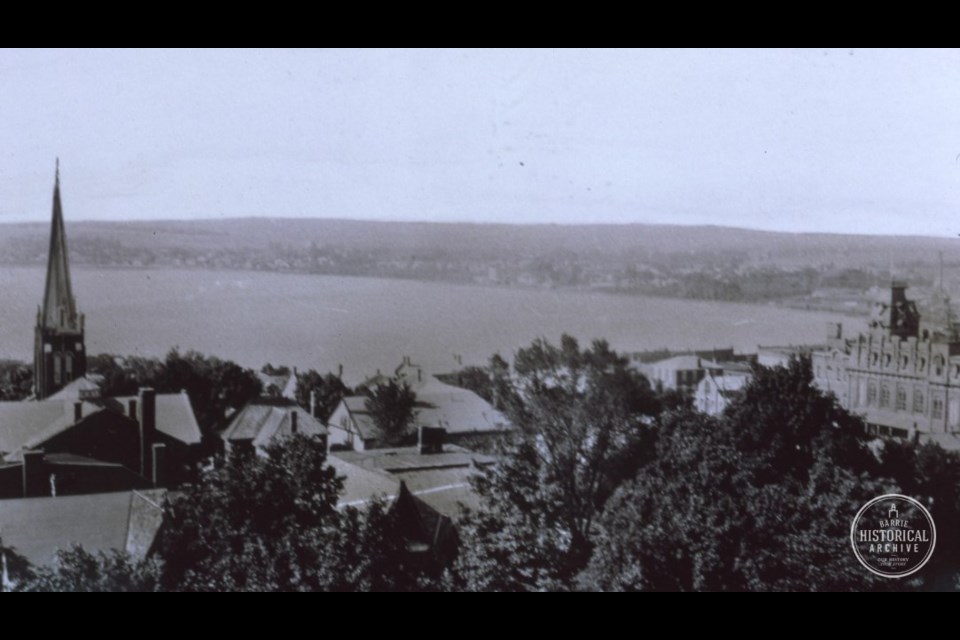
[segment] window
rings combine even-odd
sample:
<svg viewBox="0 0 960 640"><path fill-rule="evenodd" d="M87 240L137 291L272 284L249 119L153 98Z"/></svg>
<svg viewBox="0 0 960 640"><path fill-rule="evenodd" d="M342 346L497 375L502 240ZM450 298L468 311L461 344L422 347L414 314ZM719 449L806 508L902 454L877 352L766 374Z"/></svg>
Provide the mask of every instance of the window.
<svg viewBox="0 0 960 640"><path fill-rule="evenodd" d="M924 392L920 389L915 389L913 399L913 413L922 413L925 411L924 400Z"/></svg>
<svg viewBox="0 0 960 640"><path fill-rule="evenodd" d="M896 391L896 410L901 411L906 411L907 407L907 396L906 391L903 387L898 387Z"/></svg>
<svg viewBox="0 0 960 640"><path fill-rule="evenodd" d="M61 364L61 360L59 355L55 355L53 358L54 374L54 384L61 385L62 375Z"/></svg>
<svg viewBox="0 0 960 640"><path fill-rule="evenodd" d="M932 417L935 419L942 419L944 411L944 403L942 398L934 398L932 401Z"/></svg>
<svg viewBox="0 0 960 640"><path fill-rule="evenodd" d="M64 361L65 377L65 382L72 381L73 375L72 356L69 354L65 354L63 357Z"/></svg>
<svg viewBox="0 0 960 640"><path fill-rule="evenodd" d="M943 376L944 358L940 355L935 357L934 361L935 375L938 376Z"/></svg>
<svg viewBox="0 0 960 640"><path fill-rule="evenodd" d="M909 356L905 355L904 354L901 358L901 368L906 369L909 365Z"/></svg>
<svg viewBox="0 0 960 640"><path fill-rule="evenodd" d="M921 371L925 370L926 366L926 359L922 357L919 360L919 368Z"/></svg>
<svg viewBox="0 0 960 640"><path fill-rule="evenodd" d="M874 353L872 354L871 355L871 363L872 365L876 365L878 363L879 359L879 355L878 353Z"/></svg>
<svg viewBox="0 0 960 640"><path fill-rule="evenodd" d="M890 405L890 389L888 385L882 383L880 390L880 399L879 406L882 408L888 408Z"/></svg>
<svg viewBox="0 0 960 640"><path fill-rule="evenodd" d="M877 388L875 383L869 382L867 389L867 406L875 406L877 399Z"/></svg>
<svg viewBox="0 0 960 640"><path fill-rule="evenodd" d="M48 343L47 343L45 344L44 345L44 353L48 354L52 353L52 345Z"/></svg>
<svg viewBox="0 0 960 640"><path fill-rule="evenodd" d="M83 345L81 342L77 342L76 344L75 342L75 351L80 352L83 350Z"/></svg>
<svg viewBox="0 0 960 640"><path fill-rule="evenodd" d="M842 375L843 371L842 367L838 366L835 369L835 376L837 381L842 380Z"/></svg>

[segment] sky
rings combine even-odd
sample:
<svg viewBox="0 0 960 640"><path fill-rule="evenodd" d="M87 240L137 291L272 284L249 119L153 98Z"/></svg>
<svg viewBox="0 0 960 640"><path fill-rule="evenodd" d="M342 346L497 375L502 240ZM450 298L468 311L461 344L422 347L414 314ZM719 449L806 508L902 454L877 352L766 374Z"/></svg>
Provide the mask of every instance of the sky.
<svg viewBox="0 0 960 640"><path fill-rule="evenodd" d="M59 156L65 214L71 220L185 219L260 216L503 223L635 223L710 224L775 230L955 236L960 232L960 50L790 50L0 50L0 222L48 221L55 160Z"/></svg>

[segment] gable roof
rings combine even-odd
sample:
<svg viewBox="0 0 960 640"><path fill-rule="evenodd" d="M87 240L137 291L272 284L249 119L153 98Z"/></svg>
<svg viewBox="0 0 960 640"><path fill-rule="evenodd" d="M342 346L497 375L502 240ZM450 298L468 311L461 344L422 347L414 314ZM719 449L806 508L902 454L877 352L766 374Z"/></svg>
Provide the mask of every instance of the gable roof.
<svg viewBox="0 0 960 640"><path fill-rule="evenodd" d="M72 401L45 400L34 402L25 401L19 402L0 402L0 455L10 454L33 442L43 441L73 426L74 422L74 405ZM83 416L86 416L100 410L99 406L84 401L82 405Z"/></svg>
<svg viewBox="0 0 960 640"><path fill-rule="evenodd" d="M94 395L98 396L100 391L100 384L103 380L102 376L95 374L89 374L72 381L55 393L47 397L46 400L68 400L89 399L90 395Z"/></svg>
<svg viewBox="0 0 960 640"><path fill-rule="evenodd" d="M266 446L272 439L292 435L292 424L291 413L297 411L298 429L299 433L309 436L326 435L326 429L322 423L294 403L284 403L253 401L245 406L232 420L222 435L222 439L231 441L250 440L257 447Z"/></svg>
<svg viewBox="0 0 960 640"><path fill-rule="evenodd" d="M505 416L473 391L444 383L431 376L421 385L416 386L417 402L415 410L415 422L417 426L441 428L452 434L481 431L501 431L507 429L509 424Z"/></svg>
<svg viewBox="0 0 960 640"><path fill-rule="evenodd" d="M367 410L366 406L367 396L350 396L343 398L341 404L347 411L355 428L363 440L371 440L380 437L380 431L371 413Z"/></svg>
<svg viewBox="0 0 960 640"><path fill-rule="evenodd" d="M196 418L188 394L183 393L156 394L156 427L159 432L187 444L199 444L202 439L202 433ZM124 396L109 399L103 402L107 407L125 414L131 400L139 400L138 396Z"/></svg>
<svg viewBox="0 0 960 640"><path fill-rule="evenodd" d="M55 559L57 549L66 549L78 543L89 552L116 550L126 551L138 558L144 557L150 548L162 521L162 502L165 491L153 490L72 496L0 500L0 534L5 546L13 547L15 551L36 565L47 565Z"/></svg>

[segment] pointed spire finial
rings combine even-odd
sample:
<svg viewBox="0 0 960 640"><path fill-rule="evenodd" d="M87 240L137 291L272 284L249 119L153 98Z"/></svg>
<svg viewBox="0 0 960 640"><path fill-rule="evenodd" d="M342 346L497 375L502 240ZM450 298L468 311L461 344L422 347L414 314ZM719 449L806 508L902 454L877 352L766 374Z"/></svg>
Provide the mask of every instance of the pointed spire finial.
<svg viewBox="0 0 960 640"><path fill-rule="evenodd" d="M56 157L55 176L55 182L59 184L59 157Z"/></svg>

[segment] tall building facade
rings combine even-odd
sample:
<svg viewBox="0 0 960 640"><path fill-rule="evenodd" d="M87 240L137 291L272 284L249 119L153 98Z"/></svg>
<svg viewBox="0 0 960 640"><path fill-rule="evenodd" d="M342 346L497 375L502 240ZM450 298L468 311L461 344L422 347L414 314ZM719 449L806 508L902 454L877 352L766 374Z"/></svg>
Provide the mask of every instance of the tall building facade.
<svg viewBox="0 0 960 640"><path fill-rule="evenodd" d="M74 380L86 374L86 352L84 334L84 316L78 312L72 289L60 192L59 163L56 172L53 199L52 221L45 289L42 303L38 308L35 333L34 372L34 392L37 399L47 398Z"/></svg>
<svg viewBox="0 0 960 640"><path fill-rule="evenodd" d="M875 303L867 331L852 339L843 339L840 325L833 325L829 331L827 348L813 352L811 357L815 382L821 389L834 393L842 406L865 418L870 432L878 435L917 438L960 433L960 333L952 318L949 299L941 295L930 311L922 316L915 303L906 297L906 283L894 282L891 286L889 298Z"/></svg>

